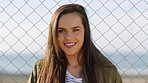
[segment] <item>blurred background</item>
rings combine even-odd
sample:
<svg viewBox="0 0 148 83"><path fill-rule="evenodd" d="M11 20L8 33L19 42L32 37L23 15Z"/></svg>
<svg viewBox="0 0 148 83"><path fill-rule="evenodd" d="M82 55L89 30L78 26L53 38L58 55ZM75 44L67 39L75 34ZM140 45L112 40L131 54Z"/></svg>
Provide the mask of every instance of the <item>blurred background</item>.
<svg viewBox="0 0 148 83"><path fill-rule="evenodd" d="M91 28L92 37L93 41L99 50L109 59L110 59L117 68L121 75L124 83L148 83L148 0L0 0L0 83L26 83L29 75L36 61L44 56L45 52L48 35L48 28L50 20L52 15L58 7L64 4L74 3L83 5L86 9L86 10Z"/></svg>

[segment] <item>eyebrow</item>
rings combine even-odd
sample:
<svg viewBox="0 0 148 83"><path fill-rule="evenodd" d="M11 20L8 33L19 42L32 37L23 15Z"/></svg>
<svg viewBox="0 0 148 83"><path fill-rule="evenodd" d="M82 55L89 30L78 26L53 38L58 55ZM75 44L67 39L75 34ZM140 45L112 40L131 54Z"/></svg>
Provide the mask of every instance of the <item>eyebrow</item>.
<svg viewBox="0 0 148 83"><path fill-rule="evenodd" d="M79 26L75 26L70 29L81 28L80 26ZM66 28L60 27L57 28L60 29L64 29Z"/></svg>
<svg viewBox="0 0 148 83"><path fill-rule="evenodd" d="M64 29L66 28L58 27L58 29Z"/></svg>
<svg viewBox="0 0 148 83"><path fill-rule="evenodd" d="M79 26L76 26L72 27L72 29L78 28L82 28Z"/></svg>

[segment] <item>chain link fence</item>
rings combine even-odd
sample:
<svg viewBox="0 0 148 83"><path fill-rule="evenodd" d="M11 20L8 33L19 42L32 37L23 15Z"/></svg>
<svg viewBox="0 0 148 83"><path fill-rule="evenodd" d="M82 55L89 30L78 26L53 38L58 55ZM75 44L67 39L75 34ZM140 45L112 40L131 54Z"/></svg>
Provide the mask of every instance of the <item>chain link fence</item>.
<svg viewBox="0 0 148 83"><path fill-rule="evenodd" d="M87 9L87 13L89 18L93 40L95 44L102 53L116 65L122 77L124 83L148 83L148 0L0 0L0 83L26 83L28 76L31 71L34 64L37 60L44 56L46 46L48 30L49 23L52 15L55 10L60 6L64 4L71 3L75 3L83 5Z"/></svg>

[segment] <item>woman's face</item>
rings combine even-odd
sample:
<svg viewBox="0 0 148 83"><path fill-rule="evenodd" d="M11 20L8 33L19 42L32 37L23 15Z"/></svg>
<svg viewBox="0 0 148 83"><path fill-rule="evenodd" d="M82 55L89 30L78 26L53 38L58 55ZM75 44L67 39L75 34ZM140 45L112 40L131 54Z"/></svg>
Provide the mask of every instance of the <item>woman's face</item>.
<svg viewBox="0 0 148 83"><path fill-rule="evenodd" d="M84 29L81 18L80 17L77 13L71 13L63 15L62 15L60 19L59 18L58 29L58 44L65 54L67 56L73 56L71 55L77 56L79 52L82 47L84 39Z"/></svg>

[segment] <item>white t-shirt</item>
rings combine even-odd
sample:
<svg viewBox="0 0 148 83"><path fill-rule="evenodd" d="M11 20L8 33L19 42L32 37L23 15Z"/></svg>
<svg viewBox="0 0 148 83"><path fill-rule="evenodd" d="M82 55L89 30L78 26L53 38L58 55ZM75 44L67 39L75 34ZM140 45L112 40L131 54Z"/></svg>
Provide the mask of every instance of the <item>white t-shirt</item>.
<svg viewBox="0 0 148 83"><path fill-rule="evenodd" d="M83 82L82 78L77 78L72 75L72 74L67 71L66 70L66 75L65 79L66 83L83 83Z"/></svg>

